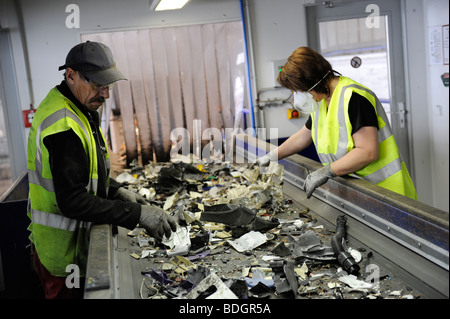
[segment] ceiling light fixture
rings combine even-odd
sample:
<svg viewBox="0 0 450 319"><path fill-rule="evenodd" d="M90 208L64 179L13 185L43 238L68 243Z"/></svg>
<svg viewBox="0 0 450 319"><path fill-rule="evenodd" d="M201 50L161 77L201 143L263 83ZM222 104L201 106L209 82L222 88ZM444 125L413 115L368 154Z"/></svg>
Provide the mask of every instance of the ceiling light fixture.
<svg viewBox="0 0 450 319"><path fill-rule="evenodd" d="M190 1L191 0L151 0L150 3L150 9L155 11L172 10L177 9L181 9L186 3Z"/></svg>

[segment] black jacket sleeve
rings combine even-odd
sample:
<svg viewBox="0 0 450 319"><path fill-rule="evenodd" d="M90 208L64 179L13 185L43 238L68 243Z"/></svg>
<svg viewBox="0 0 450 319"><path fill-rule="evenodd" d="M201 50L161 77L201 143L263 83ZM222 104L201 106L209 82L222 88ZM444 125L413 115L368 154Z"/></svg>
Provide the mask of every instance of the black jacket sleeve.
<svg viewBox="0 0 450 319"><path fill-rule="evenodd" d="M352 135L356 133L360 128L368 126L376 127L378 130L378 122L377 115L374 108L370 102L364 97L359 94L354 92L351 97L349 103L349 115L350 121L352 125Z"/></svg>
<svg viewBox="0 0 450 319"><path fill-rule="evenodd" d="M49 136L44 139L44 143L49 152L50 163L55 189L56 200L59 208L62 214L67 217L88 222L113 224L130 229L133 229L139 221L141 205L136 203L126 202L103 198L90 194L85 190L89 182L89 160L87 157L82 144L78 137L71 129L70 130ZM114 181L114 187L118 186Z"/></svg>
<svg viewBox="0 0 450 319"><path fill-rule="evenodd" d="M119 187L121 187L120 183L119 183L112 178L110 178L110 185L108 194L108 198L111 199L113 198L115 194Z"/></svg>

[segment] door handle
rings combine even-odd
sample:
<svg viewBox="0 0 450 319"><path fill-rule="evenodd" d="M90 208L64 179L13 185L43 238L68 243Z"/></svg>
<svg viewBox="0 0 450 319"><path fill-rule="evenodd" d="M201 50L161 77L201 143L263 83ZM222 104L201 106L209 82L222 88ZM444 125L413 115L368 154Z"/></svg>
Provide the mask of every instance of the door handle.
<svg viewBox="0 0 450 319"><path fill-rule="evenodd" d="M399 116L400 128L403 129L405 128L405 116L407 112L405 108L405 106L403 102L399 102L398 105L398 109L397 113Z"/></svg>

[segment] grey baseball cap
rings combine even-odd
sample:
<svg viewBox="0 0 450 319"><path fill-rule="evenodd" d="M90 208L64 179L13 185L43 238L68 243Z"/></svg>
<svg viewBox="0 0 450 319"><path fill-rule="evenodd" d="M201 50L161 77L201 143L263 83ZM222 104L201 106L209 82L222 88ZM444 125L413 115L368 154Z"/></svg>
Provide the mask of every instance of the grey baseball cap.
<svg viewBox="0 0 450 319"><path fill-rule="evenodd" d="M96 42L86 41L75 46L70 50L66 58L65 64L59 67L59 71L69 67L79 72L93 82L102 85L107 85L120 80L127 80L123 74L117 69L112 52L109 47L102 43Z"/></svg>

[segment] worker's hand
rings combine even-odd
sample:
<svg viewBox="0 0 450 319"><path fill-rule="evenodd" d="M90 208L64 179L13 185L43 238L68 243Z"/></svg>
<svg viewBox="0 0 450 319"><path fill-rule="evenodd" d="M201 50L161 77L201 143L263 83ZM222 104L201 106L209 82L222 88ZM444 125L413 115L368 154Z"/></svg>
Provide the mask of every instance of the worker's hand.
<svg viewBox="0 0 450 319"><path fill-rule="evenodd" d="M129 190L123 187L119 187L115 194L114 195L113 199L118 199L124 201L134 202L139 204L146 205L147 203L144 198L139 194L135 192Z"/></svg>
<svg viewBox="0 0 450 319"><path fill-rule="evenodd" d="M168 239L171 235L171 231L175 232L177 228L177 223L174 218L167 213L162 209L156 206L152 205L142 205L141 208L141 214L139 224L146 230L148 235L154 238L158 241L162 241L164 234Z"/></svg>
<svg viewBox="0 0 450 319"><path fill-rule="evenodd" d="M307 195L308 200L309 199L316 188L321 186L322 185L327 182L328 179L336 176L332 170L330 165L327 165L309 174L305 180L304 189Z"/></svg>
<svg viewBox="0 0 450 319"><path fill-rule="evenodd" d="M253 166L258 165L261 167L265 167L269 166L271 161L278 161L278 157L277 153L273 150L261 157L258 157L251 167L255 167Z"/></svg>

